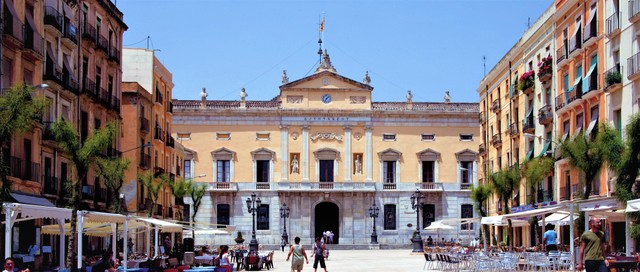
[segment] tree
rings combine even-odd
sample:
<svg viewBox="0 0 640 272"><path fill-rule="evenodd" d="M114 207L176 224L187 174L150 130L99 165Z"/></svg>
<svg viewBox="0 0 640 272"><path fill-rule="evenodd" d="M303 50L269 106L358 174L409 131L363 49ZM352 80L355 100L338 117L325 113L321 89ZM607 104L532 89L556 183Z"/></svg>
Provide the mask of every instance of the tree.
<svg viewBox="0 0 640 272"><path fill-rule="evenodd" d="M173 180L168 180L167 184L172 194L176 200L181 199L189 194L189 188L190 184L182 177L178 177L177 179Z"/></svg>
<svg viewBox="0 0 640 272"><path fill-rule="evenodd" d="M155 178L153 173L148 171L144 173L139 175L138 174L138 179L148 191L148 195L151 201L151 206L147 208L147 216L151 217L156 212L157 202L159 192L163 185L162 177L160 178Z"/></svg>
<svg viewBox="0 0 640 272"><path fill-rule="evenodd" d="M77 268L72 264L77 252L76 228L77 220L77 212L81 202L81 197L82 181L86 179L88 171L91 167L92 162L94 162L101 152L111 146L116 135L116 124L110 121L103 129L94 130L92 134L87 137L84 143L80 143L80 138L71 124L61 119L57 119L52 126L52 130L59 147L69 155L75 168L75 177L69 178L69 184L65 186L70 189L72 208L72 216L70 222L71 234L69 238L69 245L67 255L67 264L74 272Z"/></svg>
<svg viewBox="0 0 640 272"><path fill-rule="evenodd" d="M530 205L536 203L537 189L539 185L544 179L546 177L553 172L554 168L554 160L549 157L541 157L535 158L524 163L523 171L523 175L526 180L526 184L530 193L528 197ZM531 229L535 230L535 234L537 237L541 237L541 229L537 227L538 223L537 217L533 217L529 220ZM538 238L535 239L537 242Z"/></svg>
<svg viewBox="0 0 640 272"><path fill-rule="evenodd" d="M486 201L489 199L493 192L491 191L493 190L490 184L481 184L478 186L472 188L470 197L474 202L477 210L481 217L485 217L488 216L485 205ZM481 227L485 252L488 247L489 227L481 224Z"/></svg>
<svg viewBox="0 0 640 272"><path fill-rule="evenodd" d="M101 158L96 161L99 170L98 175L103 179L108 190L112 192L113 197L111 210L115 213L122 213L122 206L121 199L119 196L120 189L123 187L124 172L128 167L130 163L129 159L113 158Z"/></svg>
<svg viewBox="0 0 640 272"><path fill-rule="evenodd" d="M18 134L25 133L32 130L41 117L42 113L47 106L47 100L43 97L33 97L34 88L23 83L19 83L10 88L6 93L0 95L0 148L0 176L2 187L0 193L0 205L6 200L10 192L11 185L7 177L9 174L9 161L5 160L11 154L4 154L5 148L9 146L13 136Z"/></svg>
<svg viewBox="0 0 640 272"><path fill-rule="evenodd" d="M498 172L489 175L493 185L495 195L499 197L503 204L502 210L503 214L509 214L509 203L513 196L514 192L519 190L521 179L521 175L519 170L517 166L511 166L513 167L506 168ZM507 230L508 242L508 246L511 247L513 242L511 230L512 228L512 224L511 219L508 219L508 226Z"/></svg>
<svg viewBox="0 0 640 272"><path fill-rule="evenodd" d="M616 179L616 196L618 200L624 203L629 200L630 200L640 197L640 187L637 182L640 166L640 137L636 137L640 134L640 113L632 115L629 122L625 128L625 135L627 135L625 142L625 152L622 161L618 170L618 175ZM638 213L631 213L630 215L635 223L630 226L630 232L633 239L640 239L640 218L638 217Z"/></svg>
<svg viewBox="0 0 640 272"><path fill-rule="evenodd" d="M189 185L189 195L191 196L193 208L193 213L191 216L191 222L195 222L196 215L198 211L201 201L204 196L206 192L206 188L205 184L200 184L194 181L188 181ZM192 237L196 238L195 237L195 232L193 228L192 229Z"/></svg>

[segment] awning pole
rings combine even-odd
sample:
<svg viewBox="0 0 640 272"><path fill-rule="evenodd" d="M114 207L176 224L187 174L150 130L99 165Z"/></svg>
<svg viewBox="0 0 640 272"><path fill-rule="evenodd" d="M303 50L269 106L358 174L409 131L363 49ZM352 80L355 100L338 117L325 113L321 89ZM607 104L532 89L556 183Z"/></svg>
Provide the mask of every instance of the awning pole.
<svg viewBox="0 0 640 272"><path fill-rule="evenodd" d="M82 245L83 231L84 213L80 211L77 211L77 247L78 251L76 252L77 256L77 268L80 269L82 268L83 246Z"/></svg>
<svg viewBox="0 0 640 272"><path fill-rule="evenodd" d="M12 210L10 206L5 204L4 206L5 218L5 249L4 247L5 254L5 258L10 257L11 257L11 246L12 240L11 233L13 222L12 224L12 219L14 219L13 211Z"/></svg>
<svg viewBox="0 0 640 272"><path fill-rule="evenodd" d="M159 230L157 226L155 226L155 238L154 236L155 244L154 248L155 252L155 256L162 256L159 253L158 242L159 244Z"/></svg>
<svg viewBox="0 0 640 272"><path fill-rule="evenodd" d="M569 206L570 227L569 229L570 243L571 259L571 263L574 265L571 265L571 272L575 272L575 267L576 263L575 256L574 232L574 228L573 224L574 220L574 205L572 201Z"/></svg>
<svg viewBox="0 0 640 272"><path fill-rule="evenodd" d="M66 267L65 262L65 254L66 250L65 243L65 223L64 219L59 218L58 221L59 228L60 232L59 239L59 260L60 270L62 270Z"/></svg>
<svg viewBox="0 0 640 272"><path fill-rule="evenodd" d="M128 224L129 216L126 216L123 225L123 251L123 267L126 272L127 266L127 258L129 253L128 250Z"/></svg>
<svg viewBox="0 0 640 272"><path fill-rule="evenodd" d="M629 228L630 224L630 220L629 213L625 213L625 238L625 252L626 256L631 256L631 251L632 241L630 235L630 230Z"/></svg>

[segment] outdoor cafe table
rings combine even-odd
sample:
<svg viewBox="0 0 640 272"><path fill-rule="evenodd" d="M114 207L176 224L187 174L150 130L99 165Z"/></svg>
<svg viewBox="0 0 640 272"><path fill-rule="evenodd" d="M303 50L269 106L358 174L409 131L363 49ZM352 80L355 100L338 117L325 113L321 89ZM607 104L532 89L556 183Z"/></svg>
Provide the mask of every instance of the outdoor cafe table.
<svg viewBox="0 0 640 272"><path fill-rule="evenodd" d="M633 270L637 270L638 261L628 260L609 260L609 271L612 271L613 268L617 272L628 272Z"/></svg>

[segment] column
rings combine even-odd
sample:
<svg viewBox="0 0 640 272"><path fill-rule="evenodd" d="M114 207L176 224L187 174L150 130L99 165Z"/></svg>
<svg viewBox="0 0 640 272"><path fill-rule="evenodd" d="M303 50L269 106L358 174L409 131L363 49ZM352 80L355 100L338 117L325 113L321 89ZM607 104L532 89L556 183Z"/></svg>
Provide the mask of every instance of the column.
<svg viewBox="0 0 640 272"><path fill-rule="evenodd" d="M282 126L280 127L281 131L281 148L282 152L280 160L282 164L281 167L281 181L286 181L288 180L289 168L289 163L288 158L289 160L288 143L288 126Z"/></svg>
<svg viewBox="0 0 640 272"><path fill-rule="evenodd" d="M366 158L365 165L363 166L366 170L366 177L365 181L372 181L372 174L373 169L372 165L373 161L372 146L372 128L369 124L365 128L366 148L366 152L365 156Z"/></svg>
<svg viewBox="0 0 640 272"><path fill-rule="evenodd" d="M16 218L17 213L13 212L10 206L6 205L8 206L4 206L5 214L5 245L4 247L5 257L9 257L12 256L12 250L11 246L12 240L12 230L13 222ZM65 232L60 232L63 233Z"/></svg>
<svg viewBox="0 0 640 272"><path fill-rule="evenodd" d="M302 179L304 181L309 181L309 126L305 124L302 128L302 141L303 145L301 157L301 163L302 167L301 168L303 176Z"/></svg>
<svg viewBox="0 0 640 272"><path fill-rule="evenodd" d="M434 181L435 183L440 182L439 179L439 164L438 159L437 157L435 161L434 159ZM422 169L419 169L419 173L422 173ZM422 180L419 181L422 182Z"/></svg>
<svg viewBox="0 0 640 272"><path fill-rule="evenodd" d="M82 256L83 248L82 244L83 244L82 240L83 232L84 213L77 211L77 223L76 221L77 227L77 268L80 269L82 268Z"/></svg>
<svg viewBox="0 0 640 272"><path fill-rule="evenodd" d="M351 126L345 126L344 128L345 132L344 137L344 152L345 156L344 157L345 165L344 170L345 168L344 180L347 181L351 181L352 173L352 162L351 141Z"/></svg>
<svg viewBox="0 0 640 272"><path fill-rule="evenodd" d="M477 160L474 160L473 163L473 169L471 169L473 178L471 182L472 184L477 185L478 177L478 172L477 170L478 164Z"/></svg>

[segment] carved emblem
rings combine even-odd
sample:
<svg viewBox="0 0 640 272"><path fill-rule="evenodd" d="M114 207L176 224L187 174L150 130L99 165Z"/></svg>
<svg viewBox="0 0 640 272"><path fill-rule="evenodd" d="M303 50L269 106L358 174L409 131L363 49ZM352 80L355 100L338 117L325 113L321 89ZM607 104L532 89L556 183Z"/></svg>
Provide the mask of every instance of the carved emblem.
<svg viewBox="0 0 640 272"><path fill-rule="evenodd" d="M299 136L298 132L293 132L292 131L291 136L293 140L297 140L297 139Z"/></svg>
<svg viewBox="0 0 640 272"><path fill-rule="evenodd" d="M362 138L362 134L360 132L356 132L354 135L354 138L358 141Z"/></svg>
<svg viewBox="0 0 640 272"><path fill-rule="evenodd" d="M318 132L311 136L310 139L315 142L316 141L319 139L328 140L334 139L341 142L343 137L334 133L320 132Z"/></svg>
<svg viewBox="0 0 640 272"><path fill-rule="evenodd" d="M350 96L350 104L364 104L366 101L366 97L364 96Z"/></svg>
<svg viewBox="0 0 640 272"><path fill-rule="evenodd" d="M303 101L303 97L301 96L287 96L287 103L294 104L301 104Z"/></svg>

